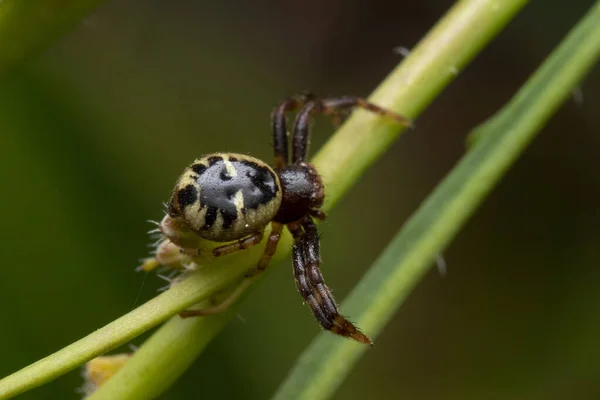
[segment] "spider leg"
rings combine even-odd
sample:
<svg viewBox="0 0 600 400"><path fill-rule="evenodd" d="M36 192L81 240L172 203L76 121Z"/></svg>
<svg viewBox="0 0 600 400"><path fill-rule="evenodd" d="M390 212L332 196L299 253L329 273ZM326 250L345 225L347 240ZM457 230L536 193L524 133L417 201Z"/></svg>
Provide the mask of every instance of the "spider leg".
<svg viewBox="0 0 600 400"><path fill-rule="evenodd" d="M216 247L211 250L203 248L180 248L180 252L190 257L205 256L211 254L215 257L219 257L239 251L248 249L253 247L261 242L264 235L264 231L259 231L232 242Z"/></svg>
<svg viewBox="0 0 600 400"><path fill-rule="evenodd" d="M243 279L231 292L227 297L227 298L217 305L211 307L200 309L189 309L181 312L179 315L182 318L188 318L192 317L205 316L217 314L225 311L235 303L244 293L251 285L254 279Z"/></svg>
<svg viewBox="0 0 600 400"><path fill-rule="evenodd" d="M186 318L198 316L214 315L225 311L238 300L251 285L255 277L264 271L268 266L270 260L275 252L281 236L283 225L278 223L273 222L271 226L271 231L263 254L256 267L251 271L245 277L231 292L221 303L212 307L196 310L185 310L179 314L182 318ZM260 237L262 240L262 231Z"/></svg>
<svg viewBox="0 0 600 400"><path fill-rule="evenodd" d="M277 170L285 166L289 160L287 130L287 124L286 113L294 111L300 108L308 101L316 97L310 93L307 93L283 100L271 113L271 125L274 143L275 161L275 166Z"/></svg>
<svg viewBox="0 0 600 400"><path fill-rule="evenodd" d="M260 231L254 233L249 236L245 237L234 242L219 246L213 249L212 252L215 257L218 257L236 252L241 250L245 250L253 247L258 244L262 241L264 235L264 231Z"/></svg>
<svg viewBox="0 0 600 400"><path fill-rule="evenodd" d="M399 124L405 126L412 127L412 122L409 118L387 109L372 103L363 98L351 96L341 96L343 97L325 99L321 100L321 112L325 115L339 115L343 110L358 107L362 108L373 113L393 119Z"/></svg>
<svg viewBox="0 0 600 400"><path fill-rule="evenodd" d="M320 303L317 300L305 272L305 267L306 263L305 256L305 239L303 238L298 239L293 246L292 257L294 276L297 288L303 298L322 327L327 330L331 330L333 328L333 324L323 310Z"/></svg>
<svg viewBox="0 0 600 400"><path fill-rule="evenodd" d="M252 277L261 273L265 271L268 266L270 261L276 250L282 233L283 225L279 223L273 222L271 224L271 231L269 235L265 249L255 269L251 270L245 277Z"/></svg>
<svg viewBox="0 0 600 400"><path fill-rule="evenodd" d="M317 209L313 209L309 210L309 215L318 219L322 221L324 221L326 218L327 217L325 212Z"/></svg>
<svg viewBox="0 0 600 400"><path fill-rule="evenodd" d="M355 340L361 343L372 345L372 341L355 326L340 314L336 303L329 288L325 284L319 267L320 263L320 244L316 226L309 216L303 220L302 225L305 231L304 235L297 240L293 249L294 274L299 291L311 309L313 313L323 328L341 336Z"/></svg>
<svg viewBox="0 0 600 400"><path fill-rule="evenodd" d="M401 115L371 103L364 99L359 97L344 96L342 97L308 101L299 112L294 123L292 147L292 163L303 162L307 155L308 149L309 127L311 116L316 113L320 113L337 118L343 110L359 107L379 115L391 118L403 126L412 126L412 122L407 118Z"/></svg>

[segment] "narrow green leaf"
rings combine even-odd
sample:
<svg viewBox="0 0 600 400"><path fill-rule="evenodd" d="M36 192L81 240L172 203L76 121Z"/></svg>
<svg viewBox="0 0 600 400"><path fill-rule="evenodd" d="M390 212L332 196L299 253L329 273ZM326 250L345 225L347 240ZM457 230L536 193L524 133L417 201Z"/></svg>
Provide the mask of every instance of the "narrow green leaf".
<svg viewBox="0 0 600 400"><path fill-rule="evenodd" d="M598 2L509 103L492 118L475 130L478 139L470 150L403 227L344 303L343 310L356 318L358 325L374 338L378 335L419 280L432 264L436 254L444 249L526 147L595 62L600 54L600 2ZM274 397L275 400L292 399L326 399L337 389L359 358L368 348L349 341L343 341L323 332L306 350Z"/></svg>

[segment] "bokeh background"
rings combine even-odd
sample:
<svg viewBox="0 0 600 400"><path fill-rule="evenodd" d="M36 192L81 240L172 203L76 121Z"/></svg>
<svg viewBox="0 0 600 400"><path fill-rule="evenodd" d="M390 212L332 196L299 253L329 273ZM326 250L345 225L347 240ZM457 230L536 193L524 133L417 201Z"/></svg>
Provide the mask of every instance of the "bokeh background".
<svg viewBox="0 0 600 400"><path fill-rule="evenodd" d="M367 95L402 58L392 50L398 46L412 48L454 1L446 0L364 1L360 0L240 2L152 1L131 0L104 5L61 40L0 83L0 305L0 377L10 373L70 343L131 310L145 276L133 270L147 253L147 219L159 219L174 182L183 167L197 156L214 151L244 152L270 160L269 112L284 96L309 88L318 93ZM600 399L600 137L600 71L596 68L540 135L446 251L447 276L432 269L339 390L336 399ZM404 135L343 200L323 226L323 271L338 298L342 300L406 219L463 154L467 132L504 104L593 2L589 0L540 0L532 2L419 118L416 130ZM235 318L163 399L217 398L266 399L273 393L301 352L320 330L295 290L289 261L283 263L246 299ZM76 399L82 381L77 371L19 397L25 399ZM138 301L150 299L164 282L149 274ZM312 141L314 150L324 142L333 128L321 120Z"/></svg>

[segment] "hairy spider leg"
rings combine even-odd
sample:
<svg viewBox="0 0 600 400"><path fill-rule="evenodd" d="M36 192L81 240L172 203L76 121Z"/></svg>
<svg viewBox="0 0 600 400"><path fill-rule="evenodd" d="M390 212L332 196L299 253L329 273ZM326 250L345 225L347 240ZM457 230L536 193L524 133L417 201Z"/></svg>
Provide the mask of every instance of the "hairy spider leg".
<svg viewBox="0 0 600 400"><path fill-rule="evenodd" d="M217 247L212 250L214 256L218 257L236 252L241 250L245 250L253 247L261 242L263 238L264 234L264 230L261 230L243 238L237 240L237 241L221 246Z"/></svg>
<svg viewBox="0 0 600 400"><path fill-rule="evenodd" d="M308 152L309 127L311 116L316 113L337 117L343 110L358 107L369 111L379 115L391 118L403 126L412 126L411 120L401 115L378 106L360 97L345 96L337 98L330 98L308 101L299 112L294 123L294 133L292 143L292 163L304 162Z"/></svg>
<svg viewBox="0 0 600 400"><path fill-rule="evenodd" d="M210 250L214 257L218 257L230 254L242 250L250 249L260 243L264 236L264 230L256 232L230 243L216 247ZM180 251L184 254L192 257L205 255L208 252L201 248L189 249L183 247Z"/></svg>
<svg viewBox="0 0 600 400"><path fill-rule="evenodd" d="M294 266L296 281L300 291L323 328L335 334L355 340L361 343L372 345L371 339L360 331L357 327L340 314L335 300L330 290L326 285L320 269L321 258L320 253L320 243L317 228L311 217L307 217L301 222L305 233L298 241L294 249Z"/></svg>
<svg viewBox="0 0 600 400"><path fill-rule="evenodd" d="M264 272L267 268L272 258L276 251L278 244L280 240L283 228L282 224L275 222L271 222L271 231L264 251L257 265L256 269L249 272L247 276L253 276Z"/></svg>

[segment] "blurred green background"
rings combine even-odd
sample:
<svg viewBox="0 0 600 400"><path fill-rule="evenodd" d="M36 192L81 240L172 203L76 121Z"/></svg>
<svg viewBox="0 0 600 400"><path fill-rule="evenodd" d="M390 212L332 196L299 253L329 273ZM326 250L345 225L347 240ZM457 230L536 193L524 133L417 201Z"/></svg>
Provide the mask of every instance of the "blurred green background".
<svg viewBox="0 0 600 400"><path fill-rule="evenodd" d="M282 98L306 88L325 95L367 95L402 58L392 50L398 46L412 47L454 2L446 0L365 1L361 0L241 2L149 1L132 0L105 5L52 47L0 82L0 178L2 182L0 248L0 377L10 373L70 343L131 310L145 275L133 271L147 251L149 219L159 219L178 173L194 158L212 151L245 152L270 161L272 155L269 122L270 109ZM600 141L600 75L597 67L540 135L446 252L447 276L431 271L337 393L336 399L600 399ZM408 133L373 167L323 224L323 272L341 301L414 209L462 155L467 132L502 106L594 1L535 0L417 121L417 130ZM215 398L268 399L319 328L295 290L289 259L279 267L246 299L235 319L163 399ZM27 399L76 399L82 382L78 370L18 398ZM164 283L151 273L146 280L137 304L151 298ZM316 150L333 130L328 122L320 119L311 144Z"/></svg>

